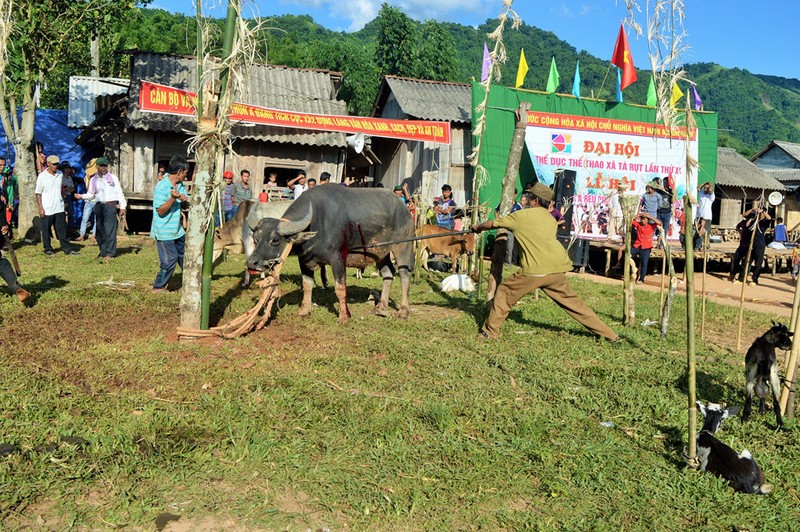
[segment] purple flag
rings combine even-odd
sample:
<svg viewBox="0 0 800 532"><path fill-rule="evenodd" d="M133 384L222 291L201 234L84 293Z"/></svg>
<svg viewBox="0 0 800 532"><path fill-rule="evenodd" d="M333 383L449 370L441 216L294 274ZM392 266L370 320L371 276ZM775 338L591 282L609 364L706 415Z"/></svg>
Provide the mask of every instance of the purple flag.
<svg viewBox="0 0 800 532"><path fill-rule="evenodd" d="M692 88L694 104L695 110L701 110L703 104L701 99L696 89L696 88L695 84L691 84Z"/></svg>
<svg viewBox="0 0 800 532"><path fill-rule="evenodd" d="M493 63L486 43L484 43L483 59L482 66L482 73L481 82L485 81L489 78L491 69Z"/></svg>

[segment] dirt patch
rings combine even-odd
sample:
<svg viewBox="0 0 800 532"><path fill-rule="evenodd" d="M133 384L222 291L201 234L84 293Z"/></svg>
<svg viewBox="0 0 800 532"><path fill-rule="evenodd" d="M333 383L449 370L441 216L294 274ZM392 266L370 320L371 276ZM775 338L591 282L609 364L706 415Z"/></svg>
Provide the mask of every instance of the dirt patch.
<svg viewBox="0 0 800 532"><path fill-rule="evenodd" d="M794 284L788 274L779 274L774 277L766 273L759 280L759 285L745 286L743 305L746 309L764 313L790 317L794 293ZM734 284L729 281L727 276L719 273L707 273L705 277L705 290L708 300L718 303L738 307L742 284ZM622 286L622 279L609 277L593 274L586 273L582 274L570 274L592 282ZM661 283L661 275L651 275L646 278L645 283L636 286L636 290L660 291ZM702 273L697 271L695 279L695 297L699 300L702 296ZM685 294L686 288L685 282L680 282L678 286L678 293ZM668 278L665 278L665 286L668 285ZM680 273L679 279L683 277Z"/></svg>

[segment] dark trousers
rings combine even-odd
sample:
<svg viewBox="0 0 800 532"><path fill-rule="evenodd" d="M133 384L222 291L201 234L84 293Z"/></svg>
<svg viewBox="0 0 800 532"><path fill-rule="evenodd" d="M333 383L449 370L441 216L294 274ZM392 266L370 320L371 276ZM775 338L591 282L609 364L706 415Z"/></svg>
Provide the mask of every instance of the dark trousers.
<svg viewBox="0 0 800 532"><path fill-rule="evenodd" d="M52 215L46 215L41 219L40 226L42 239L45 252L53 252L51 241L51 228L55 227L55 234L61 246L61 250L68 254L72 249L67 237L66 226L66 216L64 212L60 212Z"/></svg>
<svg viewBox="0 0 800 532"><path fill-rule="evenodd" d="M160 269L152 287L158 289L166 287L175 270L176 266L180 265L181 269L183 269L185 242L185 235L175 240L157 240L156 242L160 263Z"/></svg>
<svg viewBox="0 0 800 532"><path fill-rule="evenodd" d="M105 257L112 257L116 256L117 246L117 233L118 221L116 205L105 204L97 202L94 208L96 231L96 238L100 251L100 256Z"/></svg>
<svg viewBox="0 0 800 532"><path fill-rule="evenodd" d="M637 279L643 283L648 270L649 259L651 254L652 249L650 248L645 249L634 247L632 247L631 252L631 258L638 256L640 257L640 263Z"/></svg>
<svg viewBox="0 0 800 532"><path fill-rule="evenodd" d="M751 270L754 282L758 283L760 272L763 266L765 253L765 246L754 243L751 254L751 262L754 264ZM734 256L732 276L736 276L739 281L744 281L744 268L743 264L746 259L748 250L749 242L747 246L739 246L736 251Z"/></svg>

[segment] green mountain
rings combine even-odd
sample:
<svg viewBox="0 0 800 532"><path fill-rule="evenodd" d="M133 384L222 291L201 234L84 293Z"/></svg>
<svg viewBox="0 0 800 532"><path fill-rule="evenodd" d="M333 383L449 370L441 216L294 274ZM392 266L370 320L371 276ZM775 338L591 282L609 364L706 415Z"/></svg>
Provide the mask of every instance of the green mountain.
<svg viewBox="0 0 800 532"><path fill-rule="evenodd" d="M685 65L688 76L697 84L705 109L719 113L720 145L733 147L746 156L754 154L775 139L800 142L800 80L764 75L756 75L738 68L728 69L712 63ZM575 48L552 33L523 23L519 31L505 30L504 37L508 58L502 69L501 84L510 85L514 83L520 50L524 49L529 68L523 88L543 90L546 85L551 59L555 58L560 74L559 92L571 93L576 61L580 61L582 93L586 96L611 99L615 96L615 75L609 68L610 62ZM469 82L480 77L483 45L487 34L495 29L497 21L490 19L477 28L451 23L441 23L456 42L458 77L449 81ZM361 30L352 34L323 31L307 17L302 17L304 24L298 24L297 17L286 16L273 19L271 25L285 30L283 40L299 43L330 40L358 41L367 54L375 47L378 37L378 19L373 20ZM626 102L645 104L650 72L639 70L639 81L626 89L624 95ZM283 64L293 64L293 58L283 55ZM317 68L325 68L325 64L317 64Z"/></svg>
<svg viewBox="0 0 800 532"><path fill-rule="evenodd" d="M719 113L720 145L733 147L746 156L754 154L774 139L800 142L800 80L766 75L756 75L738 68L728 69L712 63L699 63L685 66L690 79L696 82L705 109ZM308 15L287 15L263 20L259 35L262 59L272 64L296 67L329 69L344 73L343 86L338 96L347 102L351 113L365 115L371 111L382 75L376 57L381 21L378 17L356 33L333 32L318 24ZM529 68L524 88L543 90L546 84L551 58L555 58L560 74L559 92L571 93L576 61L580 61L582 95L613 100L615 96L616 77L607 58L598 58L575 48L552 33L523 23L517 32L507 27L504 36L508 57L502 68L501 84L512 85L515 79L520 51L524 49ZM110 28L105 39L101 69L102 75L127 76L125 56L114 54L114 50L141 49L193 55L196 44L196 23L193 18L156 9L142 9L133 17ZM467 82L480 78L483 46L487 34L496 28L496 20L490 19L477 28L451 23L438 24L454 41L455 58L442 58L455 62L457 74L447 81ZM44 96L46 104L53 107L66 107L66 86L70 73L88 74L88 55L81 52L80 57L55 73ZM625 102L645 104L650 72L640 70L638 81L624 91ZM213 20L215 44L219 48L223 20ZM423 24L409 19L411 30L422 36ZM423 41L413 51L417 58L431 57L425 53Z"/></svg>

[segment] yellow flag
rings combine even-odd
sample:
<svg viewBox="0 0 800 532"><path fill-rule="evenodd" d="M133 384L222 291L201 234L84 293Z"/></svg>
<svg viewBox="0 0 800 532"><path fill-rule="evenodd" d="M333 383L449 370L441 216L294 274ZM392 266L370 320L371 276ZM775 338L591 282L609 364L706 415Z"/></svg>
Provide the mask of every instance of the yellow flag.
<svg viewBox="0 0 800 532"><path fill-rule="evenodd" d="M526 61L523 48L521 51L518 70L517 74L515 87L521 87L524 81L524 79L529 69Z"/></svg>
<svg viewBox="0 0 800 532"><path fill-rule="evenodd" d="M672 90L670 102L671 107L675 107L676 103L685 95L678 86L677 83L672 85Z"/></svg>

